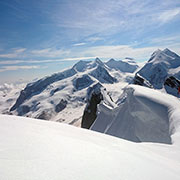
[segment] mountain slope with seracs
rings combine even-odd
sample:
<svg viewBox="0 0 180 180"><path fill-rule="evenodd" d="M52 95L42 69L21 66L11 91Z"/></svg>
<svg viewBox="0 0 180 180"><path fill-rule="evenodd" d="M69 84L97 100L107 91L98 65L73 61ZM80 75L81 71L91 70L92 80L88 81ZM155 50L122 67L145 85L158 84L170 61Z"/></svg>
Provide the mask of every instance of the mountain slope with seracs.
<svg viewBox="0 0 180 180"><path fill-rule="evenodd" d="M122 179L135 180L144 179L148 180L157 179L170 180L168 179L179 180L180 178L180 146L176 144L170 145L151 143L135 143L103 134L59 123L43 121L39 121L28 118L4 115L0 115L0 147L1 151L0 156L0 179L17 180L72 180L76 179L79 180L92 179L97 180L104 179L102 180Z"/></svg>
<svg viewBox="0 0 180 180"><path fill-rule="evenodd" d="M21 91L19 96L14 104L10 109L10 113L17 115L49 120L70 123L79 126L81 118L83 114L83 110L85 107L86 99L86 95L89 87L99 83L103 86L113 85L114 83L118 83L125 79L123 76L130 77L132 80L132 73L127 74L118 70L113 69L109 67L103 62L97 58L93 61L80 61L71 68L61 72L43 78L37 81L30 83ZM135 68L138 65L134 64ZM128 83L128 79L126 83Z"/></svg>
<svg viewBox="0 0 180 180"><path fill-rule="evenodd" d="M171 95L166 94L159 91L144 87L135 85L130 85L125 88L124 92L120 98L118 103L118 107L114 108L108 106L104 104L99 104L99 113L94 123L91 127L91 129L96 131L101 132L115 136L132 141L137 142L153 142L171 144L180 144L180 107L180 103L179 99Z"/></svg>

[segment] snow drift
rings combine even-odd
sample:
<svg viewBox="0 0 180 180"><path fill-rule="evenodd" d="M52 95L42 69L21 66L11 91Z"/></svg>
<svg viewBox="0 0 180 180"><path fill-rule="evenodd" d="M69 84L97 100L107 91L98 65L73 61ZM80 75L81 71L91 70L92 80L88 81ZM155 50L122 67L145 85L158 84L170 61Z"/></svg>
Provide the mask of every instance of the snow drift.
<svg viewBox="0 0 180 180"><path fill-rule="evenodd" d="M180 152L179 147L161 144L134 143L110 136L87 130L59 123L44 121L39 121L27 118L4 115L0 115L0 180L6 180L74 180L117 180L122 179L135 180L144 179L149 180L156 179L171 180L169 179L180 180Z"/></svg>
<svg viewBox="0 0 180 180"><path fill-rule="evenodd" d="M123 93L119 100L119 106L113 109L104 104L99 104L99 113L96 120L91 127L92 130L98 131L132 141L137 142L154 142L170 144L180 141L180 101L176 97L160 92L160 91L135 85L130 85L125 88ZM178 138L178 140L175 139Z"/></svg>

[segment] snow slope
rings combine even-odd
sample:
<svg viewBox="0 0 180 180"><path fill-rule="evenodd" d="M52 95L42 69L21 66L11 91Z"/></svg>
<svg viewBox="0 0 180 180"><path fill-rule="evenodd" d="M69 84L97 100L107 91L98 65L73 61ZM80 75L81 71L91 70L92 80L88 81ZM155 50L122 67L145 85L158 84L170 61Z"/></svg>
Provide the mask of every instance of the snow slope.
<svg viewBox="0 0 180 180"><path fill-rule="evenodd" d="M171 95L166 94L159 91L144 87L135 85L128 85L124 90L124 92L120 98L118 104L120 105L116 108L109 107L104 104L99 104L99 113L94 123L91 127L92 130L98 131L132 141L137 142L154 142L170 144L180 144L180 103L179 99Z"/></svg>
<svg viewBox="0 0 180 180"><path fill-rule="evenodd" d="M9 113L9 109L16 101L16 100L18 97L20 93L20 92L26 85L25 83L11 84L5 83L0 85L0 112L4 114L8 114Z"/></svg>
<svg viewBox="0 0 180 180"><path fill-rule="evenodd" d="M4 115L0 115L0 179L5 180L75 180L117 180L123 179L132 180L138 180L143 179L147 180L158 179L169 180L171 179L176 180L180 180L180 146L151 143L135 143L103 134L59 123L44 121L39 121L27 118Z"/></svg>

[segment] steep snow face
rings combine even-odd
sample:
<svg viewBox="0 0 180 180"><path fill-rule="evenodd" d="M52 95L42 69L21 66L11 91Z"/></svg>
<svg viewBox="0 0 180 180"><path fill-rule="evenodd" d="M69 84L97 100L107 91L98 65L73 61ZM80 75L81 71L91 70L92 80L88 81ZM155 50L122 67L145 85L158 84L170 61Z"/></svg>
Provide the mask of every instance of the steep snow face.
<svg viewBox="0 0 180 180"><path fill-rule="evenodd" d="M180 66L180 57L176 54L168 49L166 49L162 51L160 50L155 51L152 55L150 59L140 71L138 71L138 75L139 74L146 79L152 84L154 88L158 89L162 89L163 87L163 85L167 77L172 76L172 75L180 79L180 72L178 71Z"/></svg>
<svg viewBox="0 0 180 180"><path fill-rule="evenodd" d="M88 88L100 82L103 86L106 85L111 85L114 83L127 81L126 84L129 82L128 78L132 80L132 73L126 74L121 72L121 71L109 68L106 64L101 61L101 60L97 58L93 61L80 61L71 68L61 72L52 75L39 80L28 84L21 92L15 103L11 104L9 107L11 113L17 115L30 117L49 120L68 123L80 126L84 108L86 104L85 100ZM116 91L115 89L111 89L112 92ZM119 93L119 89L117 93Z"/></svg>
<svg viewBox="0 0 180 180"><path fill-rule="evenodd" d="M138 67L138 66L132 59L128 59L122 60L117 61L113 59L110 59L106 64L108 67L113 68L117 70L117 69L123 72L127 72L132 73L136 71Z"/></svg>
<svg viewBox="0 0 180 180"><path fill-rule="evenodd" d="M107 69L106 69L103 67L99 65L98 65L96 69L91 72L90 75L91 75L96 78L96 79L102 83L112 83L117 82L117 79L113 77L108 73Z"/></svg>
<svg viewBox="0 0 180 180"><path fill-rule="evenodd" d="M159 144L149 143L141 143L139 144L126 141L121 139L95 132L63 124L52 122L34 120L34 119L4 115L0 115L0 163L0 180L57 180L83 180L88 179L101 180L123 179L134 180L144 179L149 180L156 179L171 180L169 179L180 180L180 151L179 146Z"/></svg>
<svg viewBox="0 0 180 180"><path fill-rule="evenodd" d="M173 143L177 143L180 139L180 103L177 98L159 91L147 88L141 86L131 85L126 87L123 94L119 100L119 106L113 109L108 107L107 105L101 104L99 106L99 113L97 118L91 128L93 130L101 132L115 136L132 141L137 142L154 142L170 144Z"/></svg>

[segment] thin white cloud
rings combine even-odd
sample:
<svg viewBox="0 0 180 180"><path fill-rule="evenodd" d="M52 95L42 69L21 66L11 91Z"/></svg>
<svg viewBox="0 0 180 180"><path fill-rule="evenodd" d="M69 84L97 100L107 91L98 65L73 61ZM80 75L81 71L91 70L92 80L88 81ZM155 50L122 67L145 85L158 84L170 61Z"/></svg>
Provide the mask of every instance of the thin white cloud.
<svg viewBox="0 0 180 180"><path fill-rule="evenodd" d="M11 71L22 70L26 70L35 69L39 68L39 66L4 66L0 68L0 72Z"/></svg>
<svg viewBox="0 0 180 180"><path fill-rule="evenodd" d="M161 23L166 23L170 21L178 15L180 14L180 8L173 8L175 9L167 10L165 11L160 14L158 18L159 19Z"/></svg>
<svg viewBox="0 0 180 180"><path fill-rule="evenodd" d="M13 48L11 51L13 52L2 54L0 54L0 58L15 58L19 56L23 56L22 55L26 49L27 48Z"/></svg>
<svg viewBox="0 0 180 180"><path fill-rule="evenodd" d="M39 57L50 57L52 58L64 56L69 54L71 52L68 50L59 49L45 48L47 49L34 50L30 52L32 56L33 55Z"/></svg>
<svg viewBox="0 0 180 180"><path fill-rule="evenodd" d="M95 37L97 36L93 37L90 37L85 40L87 41L94 42L99 41L104 39L100 37Z"/></svg>
<svg viewBox="0 0 180 180"><path fill-rule="evenodd" d="M0 61L0 65L5 65L16 64L23 63L25 61L21 60L10 60L6 61Z"/></svg>
<svg viewBox="0 0 180 180"><path fill-rule="evenodd" d="M169 48L174 51L178 53L180 44L176 43L178 44L172 44L167 47L166 45L161 46L157 46L141 47L135 47L127 45L120 45L102 46L98 46L90 48L83 52L83 54L87 54L101 58L108 59L112 58L119 59L123 59L126 57L131 57L137 60L138 61L145 61L149 59L152 53L156 50L160 48L162 49Z"/></svg>
<svg viewBox="0 0 180 180"><path fill-rule="evenodd" d="M158 0L153 2L150 0L127 0L123 1L111 0L93 0L89 1L73 1L67 2L63 4L57 4L57 6L52 13L47 13L52 20L58 27L62 27L69 30L64 32L68 37L75 38L85 37L90 36L96 34L101 34L101 36L111 35L129 30L132 31L132 26L134 30L138 30L142 31L150 27L154 26L155 29L158 24L159 26L159 21L166 22L175 17L179 12L178 6L179 4L177 0ZM164 13L158 13L162 11ZM171 8L171 10L167 9Z"/></svg>
<svg viewBox="0 0 180 180"><path fill-rule="evenodd" d="M15 49L15 53L20 54L18 53L22 53L27 50L25 49L27 48L21 48L19 49Z"/></svg>
<svg viewBox="0 0 180 180"><path fill-rule="evenodd" d="M171 45L170 46L175 44L176 42L180 42L180 35L174 35L176 36L171 36L159 37L151 39L150 38L150 43L151 43L159 45L164 45L165 44L167 46Z"/></svg>
<svg viewBox="0 0 180 180"><path fill-rule="evenodd" d="M157 47L152 47L138 48L134 48L130 46L126 45L114 45L110 46L98 46L90 48L86 51L83 53L88 54L90 54L100 58L109 58L122 59L126 57L131 57L136 59L137 60L147 60L149 58L153 51L154 51L159 48Z"/></svg>
<svg viewBox="0 0 180 180"><path fill-rule="evenodd" d="M16 58L18 55L15 53L9 53L5 54L0 54L0 58Z"/></svg>
<svg viewBox="0 0 180 180"><path fill-rule="evenodd" d="M83 43L78 43L72 45L74 46L82 46L86 44L87 43L81 42Z"/></svg>
<svg viewBox="0 0 180 180"><path fill-rule="evenodd" d="M50 63L62 62L69 61L74 61L83 60L87 60L97 58L94 56L92 57L73 57L58 59L50 59L42 60L44 59L40 60L32 60L34 59L28 60L12 60L4 61L0 61L0 65L10 65L23 63L26 64L35 64Z"/></svg>

